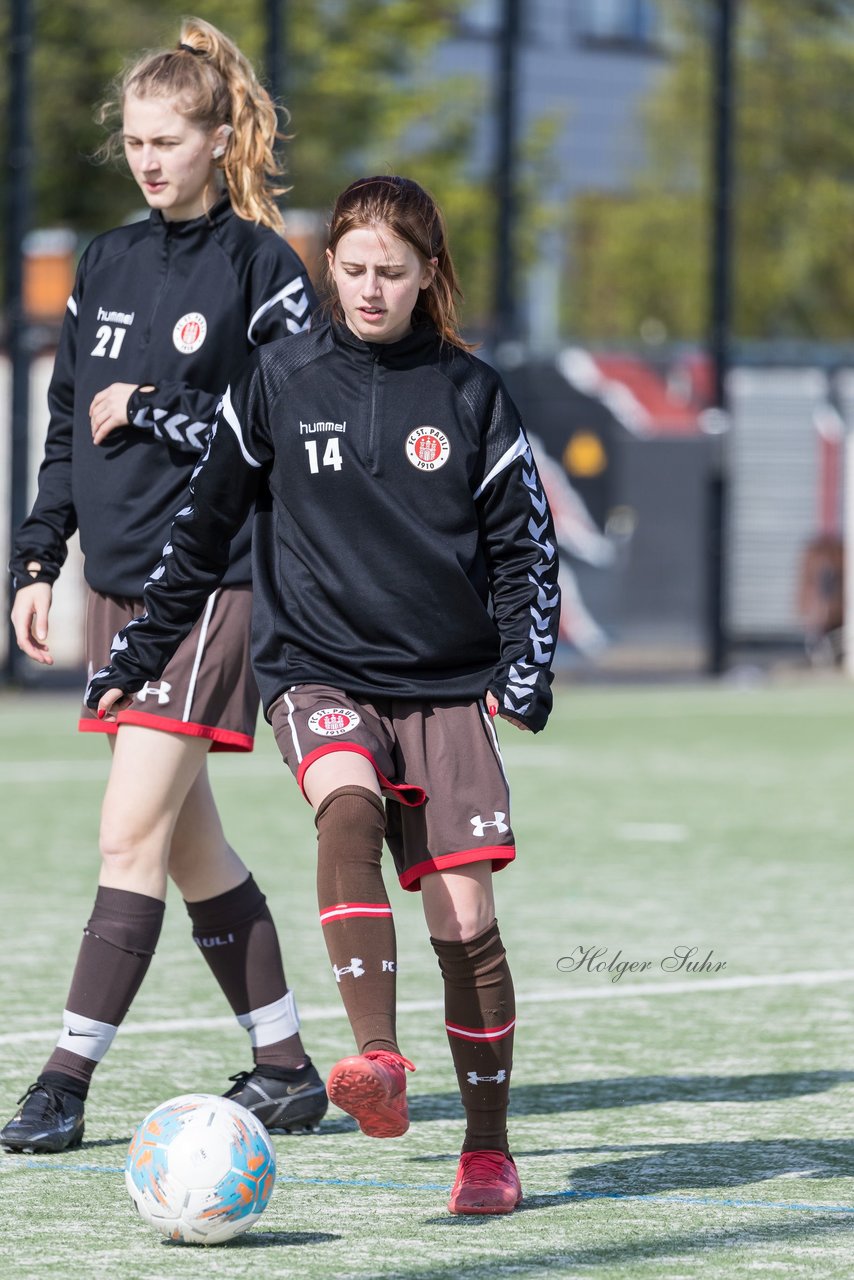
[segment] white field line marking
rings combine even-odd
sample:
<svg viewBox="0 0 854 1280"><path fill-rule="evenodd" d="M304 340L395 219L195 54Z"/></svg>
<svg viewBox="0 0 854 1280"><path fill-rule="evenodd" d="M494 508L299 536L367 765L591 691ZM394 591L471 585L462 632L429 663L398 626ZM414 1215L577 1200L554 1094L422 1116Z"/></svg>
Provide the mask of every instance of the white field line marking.
<svg viewBox="0 0 854 1280"><path fill-rule="evenodd" d="M671 843L683 842L688 836L688 828L681 824L670 823L630 822L621 824L617 829L617 837L626 841L637 841Z"/></svg>
<svg viewBox="0 0 854 1280"><path fill-rule="evenodd" d="M105 756L102 761L58 760L13 761L0 763L0 785L43 784L70 782L106 781L109 771L109 758ZM228 760L220 758L212 762L211 776L214 781L218 778L237 778L248 781L254 778L290 778L289 771L281 760L256 758ZM569 754L559 748L538 747L529 752L523 748L513 750L503 749L502 754L512 768L568 767Z"/></svg>
<svg viewBox="0 0 854 1280"><path fill-rule="evenodd" d="M109 771L109 759L102 761L64 761L56 760L21 762L7 762L0 765L0 784L15 785L30 783L40 784L68 782L106 781Z"/></svg>
<svg viewBox="0 0 854 1280"><path fill-rule="evenodd" d="M630 1000L655 996L664 996L770 988L820 986L854 981L854 970L828 970L795 972L737 977L639 983L623 986L611 983L606 986L586 987L575 990L517 992L518 1006L610 999ZM123 1025L120 1032L122 1037L171 1033L190 1030L217 1030L235 1025L235 1019L225 1016L203 1018L161 1020ZM0 1035L0 1046L40 1040L58 1034L58 1023L50 1028L24 1030ZM343 1008L336 1006L308 1006L300 1010L301 1018L307 1022L332 1020L345 1017ZM445 1002L438 1000L400 1001L397 1007L400 1014L441 1011Z"/></svg>
<svg viewBox="0 0 854 1280"><path fill-rule="evenodd" d="M570 697L561 699L561 705L571 706L573 724L584 722L639 720L662 721L699 716L718 719L746 717L771 719L797 717L834 718L852 715L852 696L850 684L840 682L834 702L823 700L815 706L815 694L823 691L798 690L798 697L786 702L773 701L774 689L766 697L762 691L737 693L719 690L686 689L677 695L668 695L668 702L655 706L651 700L657 694L638 691L624 702L609 704L610 694L595 702L584 695L570 702Z"/></svg>

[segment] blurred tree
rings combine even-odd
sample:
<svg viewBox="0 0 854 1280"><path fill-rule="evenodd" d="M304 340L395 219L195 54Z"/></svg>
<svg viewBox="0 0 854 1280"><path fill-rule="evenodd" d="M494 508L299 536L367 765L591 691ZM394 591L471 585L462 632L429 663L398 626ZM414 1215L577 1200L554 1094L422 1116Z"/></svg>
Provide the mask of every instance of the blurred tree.
<svg viewBox="0 0 854 1280"><path fill-rule="evenodd" d="M338 191L362 173L403 171L430 187L445 211L467 297L466 318L477 325L488 309L490 260L483 247L493 231L488 176L471 173L474 132L490 88L464 76L440 81L425 71L430 53L451 28L464 0L287 0L286 100L291 138L284 150L291 191L284 204L327 211ZM33 56L34 226L69 226L86 238L144 211L144 203L128 172L93 163L91 158L105 136L93 112L123 64L144 50L174 43L182 11L191 11L225 29L260 69L264 51L263 0L204 0L180 6L173 0L65 0L60 4L34 0L36 38ZM528 145L529 173L521 196L535 200L536 175L546 161L543 126L534 130ZM539 219L530 218L521 254L529 252ZM4 119L5 75L0 78L0 144ZM0 38L7 20L5 6L0 17Z"/></svg>
<svg viewBox="0 0 854 1280"><path fill-rule="evenodd" d="M854 7L846 0L740 0L735 75L735 187L733 328L736 337L823 340L850 339L854 313L854 134L848 126L854 76ZM707 324L709 259L710 27L714 0L687 5L679 0L663 0L672 34L671 67L649 102L645 116L646 164L630 189L617 197L597 192L580 197L572 211L573 257L577 272L567 324L572 331L586 338L635 341L647 334L676 340L701 338Z"/></svg>

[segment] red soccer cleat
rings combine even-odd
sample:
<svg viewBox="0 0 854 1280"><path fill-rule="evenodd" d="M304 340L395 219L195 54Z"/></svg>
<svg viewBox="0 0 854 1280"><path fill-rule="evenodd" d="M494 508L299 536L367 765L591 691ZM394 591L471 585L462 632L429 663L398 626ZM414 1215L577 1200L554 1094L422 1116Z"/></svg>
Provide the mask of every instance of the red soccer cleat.
<svg viewBox="0 0 854 1280"><path fill-rule="evenodd" d="M356 1119L363 1133L370 1137L385 1138L401 1136L408 1130L409 1122L406 1094L406 1070L415 1071L414 1065L399 1054L388 1051L372 1051L362 1055L352 1056L339 1061L331 1070L327 1083L327 1093L330 1101Z"/></svg>
<svg viewBox="0 0 854 1280"><path fill-rule="evenodd" d="M513 1158L495 1150L479 1150L463 1153L460 1158L457 1174L448 1205L450 1212L456 1214L503 1214L512 1212L522 1202L522 1190L517 1170Z"/></svg>

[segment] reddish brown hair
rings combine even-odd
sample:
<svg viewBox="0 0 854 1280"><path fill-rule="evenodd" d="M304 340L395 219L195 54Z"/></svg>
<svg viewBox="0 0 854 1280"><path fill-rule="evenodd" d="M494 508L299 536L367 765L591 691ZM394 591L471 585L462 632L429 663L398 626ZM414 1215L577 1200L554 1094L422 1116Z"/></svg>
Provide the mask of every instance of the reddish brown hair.
<svg viewBox="0 0 854 1280"><path fill-rule="evenodd" d="M464 350L474 349L460 335L456 299L463 299L447 243L447 234L443 217L433 197L413 180L398 176L377 176L357 180L338 197L332 213L328 245L333 254L341 238L353 229L386 227L396 238L410 245L425 263L436 258L437 264L432 282L419 293L417 308L426 313L443 339ZM332 299L332 312L341 321L343 317L327 267L327 283Z"/></svg>

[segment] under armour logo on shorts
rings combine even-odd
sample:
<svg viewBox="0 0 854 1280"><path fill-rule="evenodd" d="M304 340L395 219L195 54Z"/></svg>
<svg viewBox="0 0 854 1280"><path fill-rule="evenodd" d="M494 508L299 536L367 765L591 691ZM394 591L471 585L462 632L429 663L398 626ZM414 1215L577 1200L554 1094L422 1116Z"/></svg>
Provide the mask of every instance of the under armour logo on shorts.
<svg viewBox="0 0 854 1280"><path fill-rule="evenodd" d="M156 697L158 705L164 705L168 704L170 700L169 695L173 686L168 682L162 681L159 685L146 682L136 695L137 701L144 702L150 696Z"/></svg>
<svg viewBox="0 0 854 1280"><path fill-rule="evenodd" d="M473 834L477 837L483 837L487 828L494 828L498 834L503 834L509 831L509 827L504 821L506 814L503 812L494 811L494 820L484 821L479 813L470 819L473 829Z"/></svg>

